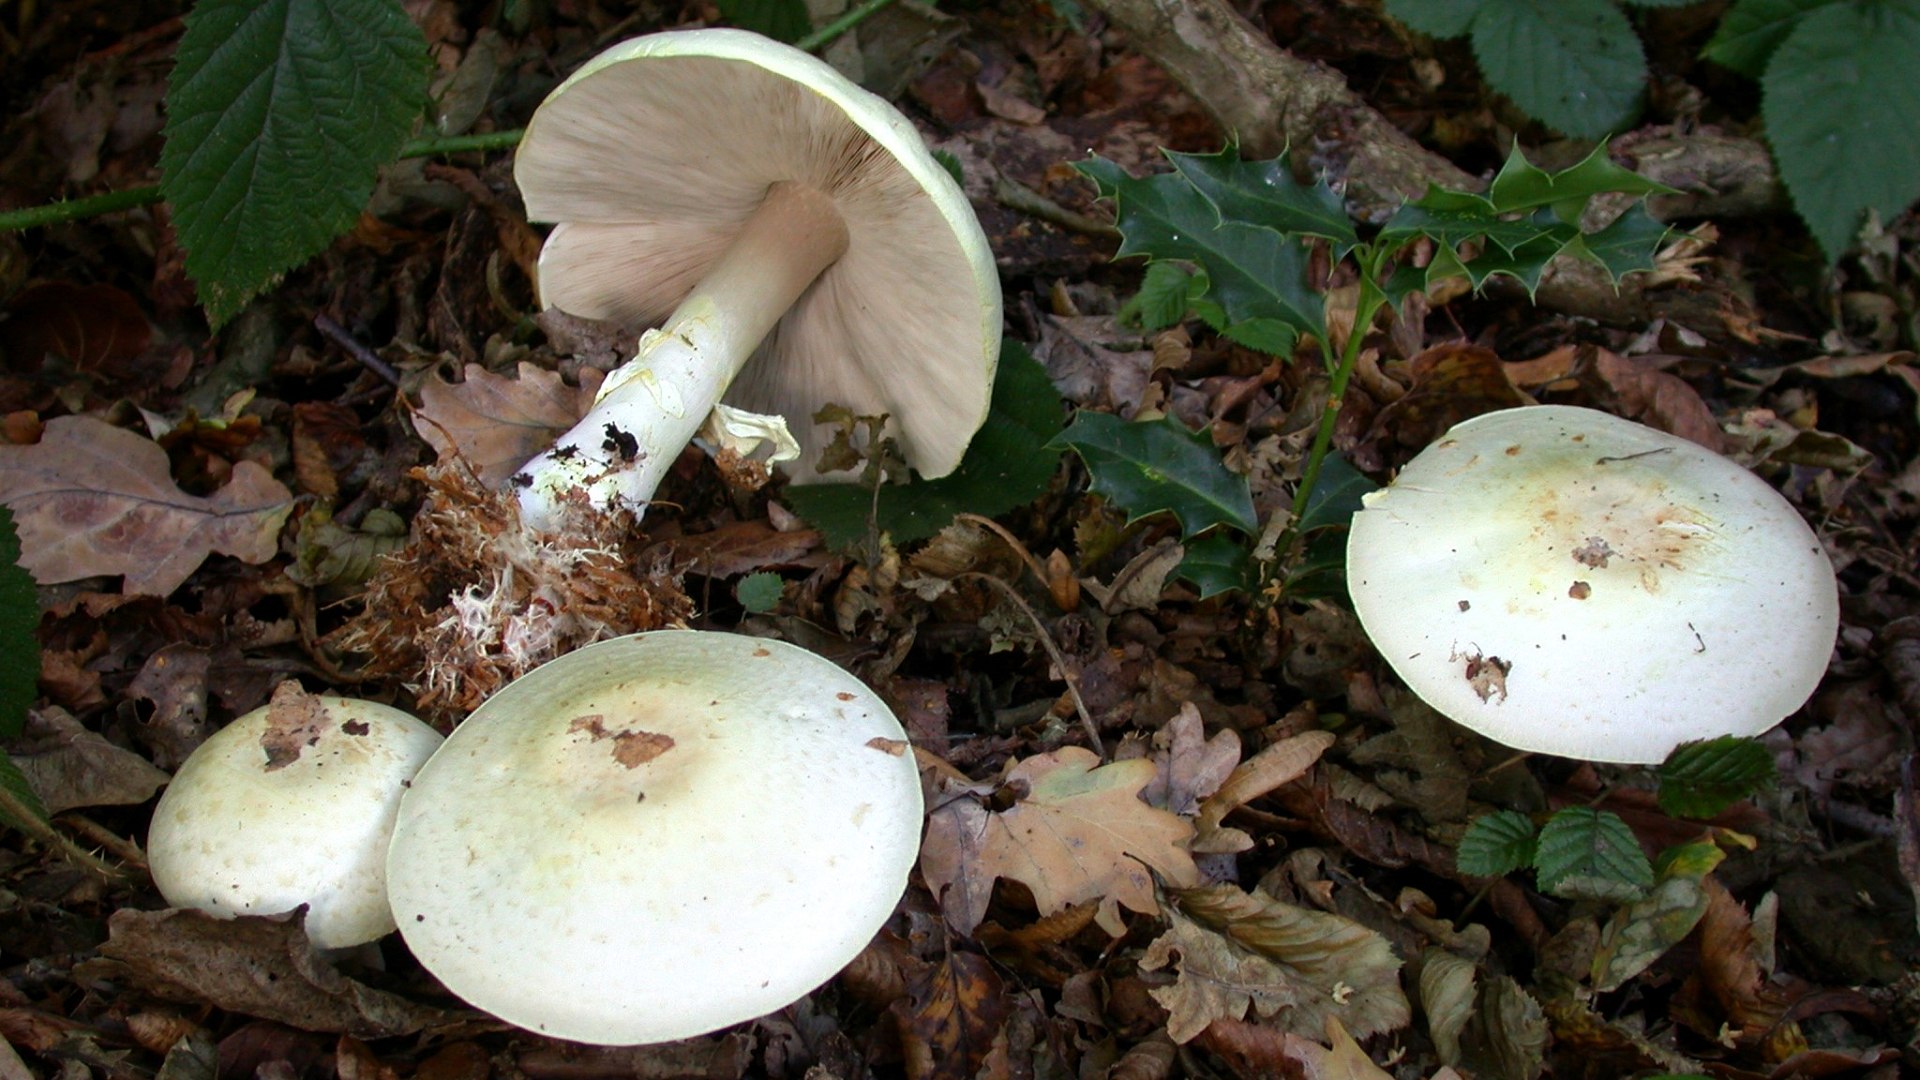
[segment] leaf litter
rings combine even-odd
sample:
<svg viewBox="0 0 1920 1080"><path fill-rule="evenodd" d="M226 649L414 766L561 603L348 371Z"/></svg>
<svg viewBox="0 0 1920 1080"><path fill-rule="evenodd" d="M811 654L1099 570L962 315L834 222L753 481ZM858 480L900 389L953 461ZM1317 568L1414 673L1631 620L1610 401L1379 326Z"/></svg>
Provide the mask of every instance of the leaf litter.
<svg viewBox="0 0 1920 1080"><path fill-rule="evenodd" d="M1661 275L1664 318L1632 325L1437 290L1370 334L1334 440L1364 491L1461 417L1533 400L1593 405L1727 450L1805 508L1842 574L1848 615L1833 672L1809 709L1767 738L1782 779L1706 822L1662 809L1644 773L1510 757L1439 719L1396 689L1335 595L1270 598L1200 580L1209 536L1247 543L1287 500L1328 384L1314 362L1265 356L1178 309L1173 266L1144 275L1171 327L1143 325L1139 269L1114 262L1106 208L1070 165L1090 149L1136 178L1165 167L1160 145L1211 158L1223 143L1209 87L1175 88L1146 37L1130 46L1000 3L928 24L881 16L847 40L958 160L1007 282L1014 336L1036 344L1017 402L996 403L1003 460L1023 463L1020 499L894 511L907 489L855 490L830 530L779 487L753 492L697 453L681 458L646 525L597 522L589 540L519 547L500 484L590 400L600 373L631 351L622 330L537 309L505 155L391 176L358 227L211 340L194 307L164 208L0 239L0 496L21 518L25 564L39 576L39 694L26 735L5 745L65 837L136 873L113 885L13 832L0 842L2 1075L331 1077L902 1076L1193 1076L1882 1075L1919 1059L1912 744L1920 439L1911 334L1910 220L1878 231L1826 308L1774 268L1794 262L1782 229L1730 218ZM504 1030L446 997L403 953L315 956L291 917L221 922L164 910L136 872L153 787L216 725L258 706L289 675L310 690L372 695L452 721L521 669L600 636L681 624L784 637L855 668L907 721L931 796L920 874L890 926L832 986L750 1026L676 1047L585 1049ZM30 5L6 38L13 109L0 176L23 203L152 180L158 84L180 28L107 11L86 46L60 51L78 30ZM1461 62L1337 4L1263 9L1261 29L1367 86L1371 101L1462 160L1497 161L1497 124ZM594 8L479 26L453 4L410 4L444 79L446 116L507 127L602 36L636 31ZM1453 861L1467 823L1493 809L1529 823L1586 803L1613 816L1657 862L1645 895L1608 904L1543 895L1531 874L1472 878ZM1351 335L1357 286L1334 279L1327 300L1220 281L1231 310ZM1062 398L1095 462L1034 451L1060 431ZM317 312L369 347L360 357L312 330ZM766 604L737 604L732 581L769 575ZM984 507L999 531L949 522L953 510ZM1345 167L1336 131L1315 166ZM899 535L868 525L876 500ZM1149 467L1175 483L1142 491Z"/></svg>

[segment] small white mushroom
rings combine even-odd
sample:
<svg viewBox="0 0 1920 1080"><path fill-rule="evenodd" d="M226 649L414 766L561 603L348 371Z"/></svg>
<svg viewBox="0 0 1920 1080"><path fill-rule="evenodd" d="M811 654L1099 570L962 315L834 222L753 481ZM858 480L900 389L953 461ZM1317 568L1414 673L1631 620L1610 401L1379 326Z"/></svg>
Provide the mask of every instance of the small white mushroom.
<svg viewBox="0 0 1920 1080"><path fill-rule="evenodd" d="M871 690L827 660L785 643L712 632L659 631L596 643L536 669L490 698L462 724L416 778L402 805L387 865L393 907L410 950L451 992L510 1023L560 1038L611 1046L696 1036L783 1007L833 976L861 950L892 912L917 856L923 805L914 759L898 721Z"/></svg>
<svg viewBox="0 0 1920 1080"><path fill-rule="evenodd" d="M905 459L925 477L952 472L987 412L1001 333L1001 292L992 253L963 192L896 109L804 52L752 33L697 29L635 38L600 54L563 83L538 109L517 152L514 174L532 220L560 222L543 247L538 276L543 305L645 329L638 356L608 377L590 414L520 475L522 515L536 527L552 523L560 505L584 490L596 505L644 506L672 462L725 396L731 420L799 449L787 472L808 481L822 441L812 414L830 402L864 415L888 414Z"/></svg>
<svg viewBox="0 0 1920 1080"><path fill-rule="evenodd" d="M319 948L342 948L374 940L395 929L385 887L385 854L404 786L442 741L438 733L406 712L369 701L308 694L290 681L277 688L271 704L249 713L216 732L187 758L158 802L148 834L148 859L153 880L169 904L226 916L282 913L307 904L306 935Z"/></svg>
<svg viewBox="0 0 1920 1080"><path fill-rule="evenodd" d="M1818 539L1787 500L1751 472L1697 444L1596 410L1536 405L1483 415L1456 426L1412 460L1389 487L1369 495L1353 522L1347 553L1348 587L1364 629L1407 686L1445 715L1501 743L1524 750L1605 762L1656 763L1685 740L1761 733L1805 703L1826 670L1839 627L1835 577Z"/></svg>

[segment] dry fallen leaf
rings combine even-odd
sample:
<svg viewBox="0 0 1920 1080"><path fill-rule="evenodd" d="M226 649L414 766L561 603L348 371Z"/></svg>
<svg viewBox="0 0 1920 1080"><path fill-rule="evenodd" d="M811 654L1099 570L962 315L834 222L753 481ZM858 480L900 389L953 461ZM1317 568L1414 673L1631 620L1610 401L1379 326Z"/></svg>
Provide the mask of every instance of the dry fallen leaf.
<svg viewBox="0 0 1920 1080"><path fill-rule="evenodd" d="M963 785L943 779L922 851L921 868L930 888L941 900L949 925L962 934L970 934L984 917L996 878L1004 877L1028 886L1042 917L1089 900L1101 901L1096 923L1116 938L1125 932L1118 905L1146 914L1157 911L1149 867L1177 886L1196 883L1198 872L1184 847L1193 829L1184 819L1142 803L1137 794L1154 777L1154 765L1144 758L1098 766L1098 757L1084 748L1070 747L1010 764L1001 784L1020 795L1006 811L991 812L983 802L995 785Z"/></svg>
<svg viewBox="0 0 1920 1080"><path fill-rule="evenodd" d="M1383 936L1343 916L1298 907L1229 885L1167 890L1166 916L1171 929L1151 944L1139 964L1143 970L1157 970L1177 961L1180 975L1174 984L1152 990L1153 997L1169 1010L1168 1030L1177 1042L1188 1042L1217 1018L1241 1019L1249 1005L1277 1029L1311 1037L1323 1033L1332 1019L1361 1036L1397 1029L1410 1020L1410 1008L1397 978L1401 963Z"/></svg>
<svg viewBox="0 0 1920 1080"><path fill-rule="evenodd" d="M1234 768L1224 783L1201 804L1196 822L1197 838L1193 846L1194 851L1228 853L1246 850L1252 846L1252 839L1240 830L1223 826L1222 822L1231 811L1304 775L1337 740L1330 731L1308 731L1270 745Z"/></svg>
<svg viewBox="0 0 1920 1080"><path fill-rule="evenodd" d="M415 429L443 460L454 454L465 460L488 487L501 487L529 459L552 444L557 437L572 428L593 402L603 375L595 369L582 369L580 386L568 386L558 374L529 363L520 364L518 379L492 373L476 364L467 365L462 383L450 383L438 376L421 386L421 405L414 418Z"/></svg>
<svg viewBox="0 0 1920 1080"><path fill-rule="evenodd" d="M63 708L52 706L30 712L23 736L14 745L11 756L50 814L78 807L140 804L150 797L171 778L140 755L116 745L86 728Z"/></svg>
<svg viewBox="0 0 1920 1080"><path fill-rule="evenodd" d="M969 1080L977 1075L1006 1023L1010 1011L999 976L985 956L956 950L949 952L942 962L929 965L909 978L910 1001L897 1003L893 1011L902 1021L900 1032L906 1073L911 1080Z"/></svg>
<svg viewBox="0 0 1920 1080"><path fill-rule="evenodd" d="M1148 802L1185 817L1191 817L1200 810L1201 801L1214 794L1233 772L1240 760L1241 746L1238 734L1230 729L1221 731L1210 739L1206 738L1199 709L1190 701L1184 701L1178 712L1153 737L1154 751L1151 758L1156 764L1157 775L1144 794Z"/></svg>
<svg viewBox="0 0 1920 1080"><path fill-rule="evenodd" d="M48 422L39 444L0 447L0 502L12 506L22 543L21 564L45 585L98 575L123 575L126 594L169 595L213 552L230 555L249 563L263 563L275 555L281 525L293 506L290 492L259 464L243 460L234 464L230 481L210 497L189 496L172 482L167 452L149 439L86 416L62 416Z"/></svg>

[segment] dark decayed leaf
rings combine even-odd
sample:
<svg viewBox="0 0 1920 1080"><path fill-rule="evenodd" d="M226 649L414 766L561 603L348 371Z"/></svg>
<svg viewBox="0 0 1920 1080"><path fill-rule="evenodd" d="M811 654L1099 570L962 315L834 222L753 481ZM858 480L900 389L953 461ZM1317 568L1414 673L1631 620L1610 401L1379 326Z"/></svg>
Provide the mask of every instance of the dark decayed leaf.
<svg viewBox="0 0 1920 1080"><path fill-rule="evenodd" d="M1712 841L1698 841L1671 849L1662 855L1659 880L1645 897L1616 910L1602 930L1590 970L1595 991L1608 992L1620 988L1688 936L1706 911L1709 899L1702 880L1724 859L1725 853Z"/></svg>
<svg viewBox="0 0 1920 1080"><path fill-rule="evenodd" d="M428 68L425 38L396 0L199 0L188 13L167 95L161 184L193 278L212 324L222 325L278 276L319 252L356 221L372 193L378 169L398 156L426 102Z"/></svg>
<svg viewBox="0 0 1920 1080"><path fill-rule="evenodd" d="M1147 422L1128 422L1110 414L1081 411L1051 445L1074 449L1088 466L1091 490L1106 496L1132 520L1163 511L1172 513L1180 524L1183 538L1190 538L1216 526L1227 525L1253 536L1258 530L1248 480L1228 469L1205 432L1192 432L1170 414Z"/></svg>
<svg viewBox="0 0 1920 1080"><path fill-rule="evenodd" d="M905 1065L910 1080L971 1080L979 1074L1011 1011L992 963L977 953L951 950L942 961L929 965L909 978L910 1004L896 1010L906 1013L901 1035L907 1058Z"/></svg>
<svg viewBox="0 0 1920 1080"><path fill-rule="evenodd" d="M1043 367L1022 344L1006 340L1002 349L987 420L974 436L959 467L946 477L883 487L878 493L856 484L817 484L788 487L783 496L797 513L822 531L830 548L843 549L865 540L871 515L897 545L932 536L963 512L994 516L1030 502L1044 494L1058 465L1059 451L1048 443L1061 431L1060 399Z"/></svg>
<svg viewBox="0 0 1920 1080"><path fill-rule="evenodd" d="M1654 883L1653 870L1630 828L1617 814L1576 805L1557 811L1542 829L1536 843L1535 860L1540 890L1556 895L1611 900L1630 900L1642 897Z"/></svg>
<svg viewBox="0 0 1920 1080"><path fill-rule="evenodd" d="M1658 800L1662 809L1676 817L1713 818L1734 803L1772 785L1777 775L1771 751L1756 739L1724 735L1717 739L1687 743L1676 748L1658 770L1660 781Z"/></svg>
<svg viewBox="0 0 1920 1080"><path fill-rule="evenodd" d="M304 935L304 915L246 916L225 921L191 908L148 912L122 907L109 920L110 939L98 947L102 957L74 969L81 982L108 980L140 987L153 995L187 1003L209 1003L232 1012L276 1021L309 1031L345 1032L365 1039L409 1034L453 1019L448 1013L373 988L341 975L315 950Z"/></svg>

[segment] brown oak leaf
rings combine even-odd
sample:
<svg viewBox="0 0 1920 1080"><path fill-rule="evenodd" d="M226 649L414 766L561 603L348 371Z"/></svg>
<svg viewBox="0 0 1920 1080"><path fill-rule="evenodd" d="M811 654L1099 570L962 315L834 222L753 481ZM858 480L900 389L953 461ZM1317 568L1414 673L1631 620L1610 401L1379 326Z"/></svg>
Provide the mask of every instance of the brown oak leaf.
<svg viewBox="0 0 1920 1080"><path fill-rule="evenodd" d="M476 364L467 365L462 383L451 383L437 376L421 386L421 406L414 418L415 429L443 460L453 454L465 459L486 486L501 487L525 463L573 426L592 405L603 377L599 370L582 368L579 387L568 386L558 374L529 363L520 364L517 378L492 373Z"/></svg>
<svg viewBox="0 0 1920 1080"><path fill-rule="evenodd" d="M275 556L279 531L292 506L292 494L263 467L245 459L234 464L229 482L209 497L191 496L173 484L167 452L150 439L87 416L64 416L49 421L38 444L0 447L0 501L12 506L22 543L21 563L40 583L51 584L99 575L124 575L124 592L165 596L178 587L210 553L227 554L249 563L262 563Z"/></svg>
<svg viewBox="0 0 1920 1080"><path fill-rule="evenodd" d="M1080 747L1069 747L1011 764L999 785L971 785L943 779L944 796L937 799L921 854L921 868L932 891L940 897L949 924L961 934L970 934L985 916L995 880L1004 877L1028 886L1042 917L1086 901L1100 901L1096 922L1114 937L1125 932L1118 906L1144 913L1157 912L1151 869L1178 886L1196 883L1199 874L1184 846L1194 832L1186 820L1142 802L1138 794L1156 773L1152 762L1143 758L1100 766L1096 755ZM1012 806L995 813L984 801L998 786L1019 794Z"/></svg>

